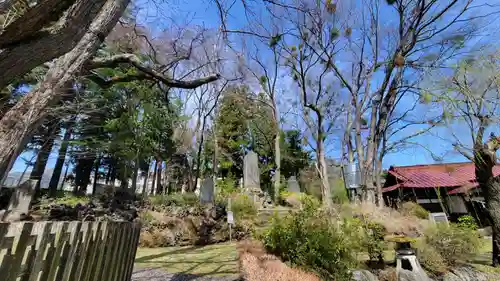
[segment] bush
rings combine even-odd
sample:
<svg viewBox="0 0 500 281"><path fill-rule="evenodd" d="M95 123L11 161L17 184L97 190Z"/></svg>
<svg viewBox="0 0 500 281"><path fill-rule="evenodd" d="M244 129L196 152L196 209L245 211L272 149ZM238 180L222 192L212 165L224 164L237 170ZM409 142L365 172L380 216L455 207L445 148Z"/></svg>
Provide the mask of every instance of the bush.
<svg viewBox="0 0 500 281"><path fill-rule="evenodd" d="M331 195L333 203L341 205L349 202L349 199L347 191L345 187L344 182L342 179L337 179L330 182L331 190Z"/></svg>
<svg viewBox="0 0 500 281"><path fill-rule="evenodd" d="M139 217L141 221L143 227L146 228L150 226L155 220L154 216L152 215L150 211L144 211L139 214Z"/></svg>
<svg viewBox="0 0 500 281"><path fill-rule="evenodd" d="M306 197L304 200L303 208L295 214L291 214L282 219L275 217L270 228L265 233L261 239L266 248L272 253L291 263L305 268L305 269L314 271L324 279L343 281L351 280L351 275L350 270L356 267L357 261L353 253L357 239L349 239L351 233L356 233L350 227L349 223L338 223L328 219L332 216L317 208L317 202Z"/></svg>
<svg viewBox="0 0 500 281"><path fill-rule="evenodd" d="M281 191L279 197L279 201L281 205L287 206L295 208L299 208L301 205L300 197L300 193L297 193L285 191Z"/></svg>
<svg viewBox="0 0 500 281"><path fill-rule="evenodd" d="M65 205L73 207L79 204L83 205L89 203L91 199L87 196L76 196L70 193L60 193L59 192L58 197L52 198L45 196L41 198L40 199L37 205L42 208L45 207L50 207L54 205Z"/></svg>
<svg viewBox="0 0 500 281"><path fill-rule="evenodd" d="M409 201L402 204L402 208L400 210L401 213L408 216L414 216L421 219L428 219L429 217L429 212L417 203Z"/></svg>
<svg viewBox="0 0 500 281"><path fill-rule="evenodd" d="M217 180L216 187L217 185L217 196L225 199L226 198L237 192L236 184L236 180L230 176L224 178L223 179Z"/></svg>
<svg viewBox="0 0 500 281"><path fill-rule="evenodd" d="M428 229L425 234L425 243L436 250L449 267L458 264L456 263L464 262L475 256L481 245L481 240L477 232L468 228L459 227L455 224L451 224L448 226L444 224L439 224L434 227Z"/></svg>
<svg viewBox="0 0 500 281"><path fill-rule="evenodd" d="M258 211L256 206L252 199L247 195L245 194L239 194L235 196L234 196L232 200L231 201L231 210L232 210L235 217L235 219L241 220L246 219L252 219L256 217Z"/></svg>
<svg viewBox="0 0 500 281"><path fill-rule="evenodd" d="M150 203L154 206L194 206L198 205L199 201L198 196L194 193L175 193L168 195L157 195L149 197Z"/></svg>
<svg viewBox="0 0 500 281"><path fill-rule="evenodd" d="M440 275L448 271L448 266L438 251L433 247L425 242L425 240L418 240L414 246L417 250L417 257L421 266L429 272L435 275Z"/></svg>
<svg viewBox="0 0 500 281"><path fill-rule="evenodd" d="M475 220L472 216L468 215L465 215L460 217L459 216L457 226L463 228L469 229L474 231L478 229L478 225L477 225Z"/></svg>
<svg viewBox="0 0 500 281"><path fill-rule="evenodd" d="M386 231L385 227L381 224L374 222L365 222L364 227L366 234L363 243L364 248L368 251L369 259L376 262L383 263L384 261L384 251L387 247L387 243L385 242L384 238Z"/></svg>

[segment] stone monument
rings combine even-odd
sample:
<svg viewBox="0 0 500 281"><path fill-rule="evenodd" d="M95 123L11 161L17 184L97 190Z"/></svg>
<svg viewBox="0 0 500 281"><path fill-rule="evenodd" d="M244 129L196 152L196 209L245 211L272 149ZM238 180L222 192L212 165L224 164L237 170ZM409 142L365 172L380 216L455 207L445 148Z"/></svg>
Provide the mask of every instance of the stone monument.
<svg viewBox="0 0 500 281"><path fill-rule="evenodd" d="M249 192L257 190L260 191L260 171L258 165L258 157L256 153L250 150L244 157L244 189Z"/></svg>
<svg viewBox="0 0 500 281"><path fill-rule="evenodd" d="M288 179L287 184L287 191L289 192L293 192L297 193L300 192L300 187L297 180L295 176L292 176Z"/></svg>
<svg viewBox="0 0 500 281"><path fill-rule="evenodd" d="M38 180L27 180L18 187L11 196L9 204L7 210L0 213L1 219L4 221L19 221L22 216L26 216L29 212L30 206L35 194L35 188L37 184Z"/></svg>
<svg viewBox="0 0 500 281"><path fill-rule="evenodd" d="M213 203L215 198L214 193L214 184L213 179L210 177L204 180L201 185L200 190L200 202L203 204L209 204Z"/></svg>
<svg viewBox="0 0 500 281"><path fill-rule="evenodd" d="M244 160L243 169L244 167L243 176L243 183L245 192L256 202L261 201L263 195L262 191L260 187L260 171L258 165L258 156L254 151L250 151L244 156Z"/></svg>

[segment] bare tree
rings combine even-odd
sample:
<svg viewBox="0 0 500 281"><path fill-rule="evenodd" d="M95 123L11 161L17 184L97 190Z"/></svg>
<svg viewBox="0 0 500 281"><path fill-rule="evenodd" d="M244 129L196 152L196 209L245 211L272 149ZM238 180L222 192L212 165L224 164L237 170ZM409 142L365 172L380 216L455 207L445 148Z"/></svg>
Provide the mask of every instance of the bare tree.
<svg viewBox="0 0 500 281"><path fill-rule="evenodd" d="M499 179L493 176L493 166L498 165L496 152L500 147L500 138L495 136L498 131L498 127L494 125L499 123L500 109L500 64L498 51L495 52L465 59L459 63L458 67L449 71L433 72L426 84L427 90L424 97L427 103L438 104L443 107L446 122L448 129L444 130L446 138L457 152L474 163L476 179L483 191L487 209L493 225L493 265L500 263L500 184ZM489 130L490 137L486 138Z"/></svg>
<svg viewBox="0 0 500 281"><path fill-rule="evenodd" d="M381 163L377 159L380 155L381 146L398 99L406 93L405 89L414 87L418 74L427 69L442 66L442 62L456 55L458 50L465 51L467 40L473 36L479 27L472 24L473 20L482 17L472 15L486 6L472 1L406 1L402 0L386 1L373 0L335 3L331 1L312 3L305 1L274 1L266 0L267 3L307 15L316 12L319 23L324 13L333 14L332 18L337 20L314 30L306 35L313 36L323 32L334 36L330 39L337 47L334 52L323 52L324 48L318 48L323 41L304 41L330 70L325 75L332 73L338 78L344 90L350 97L346 104L347 110L345 140L350 161L356 160L360 167L366 200L375 201L373 178L379 176L374 173L376 163Z"/></svg>

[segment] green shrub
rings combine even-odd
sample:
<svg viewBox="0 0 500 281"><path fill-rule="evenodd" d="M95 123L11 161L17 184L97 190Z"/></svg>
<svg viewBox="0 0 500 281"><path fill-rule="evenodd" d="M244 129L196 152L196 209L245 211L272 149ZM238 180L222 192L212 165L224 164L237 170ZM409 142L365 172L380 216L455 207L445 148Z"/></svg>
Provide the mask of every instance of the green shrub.
<svg viewBox="0 0 500 281"><path fill-rule="evenodd" d="M59 192L58 197L52 198L44 196L45 197L40 198L38 205L41 207L49 207L53 205L66 205L74 207L75 205L80 204L84 205L90 202L90 198L87 196L77 196L70 193L60 193Z"/></svg>
<svg viewBox="0 0 500 281"><path fill-rule="evenodd" d="M481 240L477 232L471 229L459 227L455 224L451 224L448 226L444 224L439 224L434 227L429 228L425 233L425 243L434 248L441 256L448 266L452 266L458 263L467 261L471 258L473 258L478 251L481 245Z"/></svg>
<svg viewBox="0 0 500 281"><path fill-rule="evenodd" d="M381 224L374 222L366 222L364 225L364 229L366 234L363 243L364 248L368 251L370 261L374 261L382 263L384 262L384 252L387 248L387 244L384 239L386 232L386 228Z"/></svg>
<svg viewBox="0 0 500 281"><path fill-rule="evenodd" d="M141 224L142 222L143 227L149 227L155 220L154 216L148 211L144 211L139 214L139 218L141 219Z"/></svg>
<svg viewBox="0 0 500 281"><path fill-rule="evenodd" d="M238 191L236 181L233 177L229 176L222 179L217 180L216 187L217 185L217 195L226 198L235 193Z"/></svg>
<svg viewBox="0 0 500 281"><path fill-rule="evenodd" d="M419 240L413 245L417 250L417 257L420 263L424 269L431 273L436 275L440 275L448 271L448 266L439 252L433 247L425 242L425 240Z"/></svg>
<svg viewBox="0 0 500 281"><path fill-rule="evenodd" d="M476 230L478 229L478 225L477 225L475 220L472 216L468 215L465 215L460 217L459 216L457 226L463 228L474 230Z"/></svg>
<svg viewBox="0 0 500 281"><path fill-rule="evenodd" d="M235 196L234 196L231 201L231 210L232 210L236 220L252 219L256 217L258 211L256 206L252 199L247 195L245 194L239 194Z"/></svg>
<svg viewBox="0 0 500 281"><path fill-rule="evenodd" d="M198 196L194 193L172 193L174 194L157 195L149 197L150 203L155 206L169 206L173 205L178 206L194 206L198 205L199 201Z"/></svg>
<svg viewBox="0 0 500 281"><path fill-rule="evenodd" d="M429 212L417 203L409 201L402 204L402 209L401 207L400 211L402 214L410 216L414 216L421 219L428 219L429 217Z"/></svg>
<svg viewBox="0 0 500 281"><path fill-rule="evenodd" d="M283 218L275 217L270 228L264 234L261 238L268 251L295 265L314 271L325 279L330 280L344 281L351 280L351 269L356 268L357 262L354 254L356 247L357 239L350 239L351 235L358 232L352 228L349 222L337 223L329 219L332 216L317 208L317 203L306 196L304 200L303 208L295 214L290 214Z"/></svg>
<svg viewBox="0 0 500 281"><path fill-rule="evenodd" d="M331 190L331 195L333 203L341 205L349 202L349 199L347 191L345 187L344 182L342 179L335 179L337 180L333 180L330 182Z"/></svg>

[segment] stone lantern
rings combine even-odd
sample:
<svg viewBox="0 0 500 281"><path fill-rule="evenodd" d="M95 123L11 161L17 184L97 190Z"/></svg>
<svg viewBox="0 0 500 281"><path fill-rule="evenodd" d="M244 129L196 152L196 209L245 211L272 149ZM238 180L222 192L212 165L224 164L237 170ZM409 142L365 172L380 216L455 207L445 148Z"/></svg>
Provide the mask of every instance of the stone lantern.
<svg viewBox="0 0 500 281"><path fill-rule="evenodd" d="M419 263L416 254L416 250L411 247L411 243L415 241L414 239L403 235L399 236L393 236L386 240L396 243L395 251L396 253L395 257L396 263L396 274L399 281L399 276L402 270L407 270L418 276L419 280L429 280L428 276Z"/></svg>

